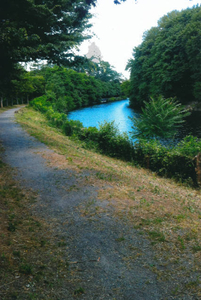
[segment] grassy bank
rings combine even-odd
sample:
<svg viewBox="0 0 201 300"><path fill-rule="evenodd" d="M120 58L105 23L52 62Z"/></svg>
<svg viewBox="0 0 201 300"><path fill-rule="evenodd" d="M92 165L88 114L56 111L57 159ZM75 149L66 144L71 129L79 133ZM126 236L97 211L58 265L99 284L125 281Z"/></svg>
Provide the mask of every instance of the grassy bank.
<svg viewBox="0 0 201 300"><path fill-rule="evenodd" d="M128 222L137 230L137 234L143 235L149 239L156 252L156 260L161 261L161 268L157 268L153 266L146 266L158 275L158 279L165 280L173 276L186 276L186 285L181 287L178 282L178 288L171 293L174 295L179 295L183 289L190 289L194 293L201 296L200 282L201 254L201 232L200 228L201 210L201 195L200 191L196 190L177 184L171 180L157 177L155 173L139 168L134 167L127 163L92 152L82 148L82 143L78 141L74 141L63 135L61 131L50 126L46 118L41 114L29 108L26 108L18 114L17 119L31 135L36 137L43 142L56 151L57 155L55 158L48 157L49 163L60 168L72 168L78 172L82 170L89 169L93 170L94 176L87 179L88 183L100 186L99 197L100 201L106 198L114 208L116 215L123 221ZM83 214L89 217L95 213L90 210L90 205L83 208ZM122 242L126 237L121 237ZM103 187L107 184L107 188Z"/></svg>
<svg viewBox="0 0 201 300"><path fill-rule="evenodd" d="M101 155L83 148L83 144L79 141L72 140L63 135L61 131L50 126L46 118L41 114L30 108L25 108L16 115L19 123L31 134L57 152L46 157L49 164L58 168L75 170L78 174L85 170L93 170L92 174L87 177L83 184L99 186L98 201L109 201L114 210L115 215L125 224L129 223L136 231L136 235L142 235L150 241L150 246L155 253L155 264L145 266L157 275L158 281L174 280L174 284L178 280L177 287L170 291L170 295L179 298L186 289L194 296L201 297L200 275L201 265L201 232L200 228L201 210L201 193L197 190L177 184L173 180L157 177L155 173L139 168L134 167L128 163ZM61 237L54 237L51 232L51 226L31 214L31 207L37 196L31 192L20 189L11 177L11 169L1 162L0 167L1 231L1 238L2 242L0 246L1 259L0 278L0 299L59 299L63 281L72 285L72 295L76 294L76 283L70 282L70 274L68 270L68 259L64 250L65 244ZM99 209L95 210L90 202L86 206L80 207L81 212L89 221L93 216L103 212ZM124 257L128 265L142 255L141 249L132 249L133 257ZM127 236L119 236L118 242L123 244ZM185 278L185 283L181 284L179 278Z"/></svg>
<svg viewBox="0 0 201 300"><path fill-rule="evenodd" d="M69 120L64 113L60 113L54 110L50 102L44 101L43 97L39 97L30 102L30 105L36 110L44 114L50 124L56 128L61 129L66 136L73 137L82 142L83 147L90 149L94 149L99 153L127 161L155 172L159 175L169 178L173 178L180 182L185 182L189 185L198 187L200 183L200 173L201 173L199 164L197 165L197 156L201 151L201 140L192 136L187 136L174 147L164 145L154 139L149 140L143 139L133 142L126 133L121 134L114 122L105 122L98 127L100 128L93 127L85 128L80 121L73 120Z"/></svg>

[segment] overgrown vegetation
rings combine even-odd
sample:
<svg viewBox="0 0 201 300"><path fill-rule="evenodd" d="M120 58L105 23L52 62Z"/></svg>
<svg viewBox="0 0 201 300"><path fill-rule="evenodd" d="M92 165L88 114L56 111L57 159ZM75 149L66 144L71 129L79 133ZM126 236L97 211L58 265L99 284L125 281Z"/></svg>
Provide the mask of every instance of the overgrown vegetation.
<svg viewBox="0 0 201 300"><path fill-rule="evenodd" d="M98 75L90 76L86 73L81 73L71 69L55 66L50 67L46 66L38 70L27 72L21 67L17 67L19 72L18 76L10 82L10 89L7 94L4 95L2 102L2 106L27 103L31 100L39 96L43 96L43 100L50 103L56 111L62 112L66 113L74 109L99 103L104 99L106 101L111 101L120 100L126 96L121 88L121 79L119 74L110 67L107 68L107 73L105 70L105 78L100 79ZM110 75L114 73L114 76Z"/></svg>
<svg viewBox="0 0 201 300"><path fill-rule="evenodd" d="M61 129L66 135L80 140L84 142L83 147L88 148L93 148L100 152L113 157L132 162L133 164L145 167L163 176L172 177L180 181L186 181L192 185L197 185L196 164L194 158L201 149L201 142L196 138L189 136L179 143L173 148L162 145L156 140L145 141L147 140L139 140L134 143L128 136L127 134L121 134L115 126L113 122L101 124L100 128L98 129L94 127L84 128L81 122L67 119L65 114L61 114L53 111L53 109L49 106L43 106L41 101L37 102L36 100L30 103L36 110L40 110L45 115L52 125Z"/></svg>
<svg viewBox="0 0 201 300"><path fill-rule="evenodd" d="M39 99L34 101L40 101L47 106L51 104L54 110L59 112L66 113L74 109L95 104L100 103L102 99L116 100L116 97L123 96L121 92L120 84L120 80L113 81L113 80L104 81L88 75L84 73L79 73L73 70L55 66L53 68L45 67L39 70L32 72L36 76L40 76L44 78L44 95Z"/></svg>

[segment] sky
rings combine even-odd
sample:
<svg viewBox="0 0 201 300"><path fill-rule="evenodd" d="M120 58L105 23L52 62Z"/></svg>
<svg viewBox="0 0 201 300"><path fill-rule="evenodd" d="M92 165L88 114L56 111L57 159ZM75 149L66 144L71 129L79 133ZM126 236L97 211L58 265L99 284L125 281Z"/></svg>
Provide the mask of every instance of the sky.
<svg viewBox="0 0 201 300"><path fill-rule="evenodd" d="M80 54L85 55L87 54L89 45L93 42L97 45L101 52L102 60L107 61L114 67L116 71L123 74L127 78L129 78L129 72L125 71L125 68L128 61L132 56L133 48L141 44L143 33L152 27L157 26L157 22L161 17L174 10L181 10L201 3L201 0L138 0L137 3L133 0L127 0L120 5L115 5L112 0L97 0L97 7L90 9L94 17L90 20L93 25L91 30L94 34L93 38L83 43L80 48Z"/></svg>

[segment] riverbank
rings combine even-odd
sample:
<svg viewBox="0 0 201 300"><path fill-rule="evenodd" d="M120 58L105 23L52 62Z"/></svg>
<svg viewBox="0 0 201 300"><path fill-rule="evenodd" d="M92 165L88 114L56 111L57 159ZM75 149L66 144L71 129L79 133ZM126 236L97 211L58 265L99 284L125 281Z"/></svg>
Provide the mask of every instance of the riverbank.
<svg viewBox="0 0 201 300"><path fill-rule="evenodd" d="M98 196L101 206L108 201L115 214L123 223L135 228L137 236L142 236L149 240L148 250L136 248L129 244L129 236L124 232L117 238L119 245L131 247L132 250L129 256L124 256L130 266L135 261L141 262L141 258L144 259L144 253L148 254L150 248L155 254L155 258L149 265L144 261L148 268L152 272L157 275L159 282L165 282L165 285L171 283L171 287L168 292L174 299L182 299L184 291L190 294L200 293L200 283L198 277L201 249L199 242L200 238L200 192L177 184L170 180L158 178L154 173L141 169L135 168L126 163L91 152L81 148L81 144L72 141L62 135L59 131L49 127L45 118L38 113L31 110L27 110L23 115L19 114L18 118L30 132L53 148L59 155L56 160L50 158L49 163L59 168L74 168L81 173L85 170L93 170L93 175L88 177L87 181L100 187ZM101 213L97 207L97 201L81 205L83 213L86 219L93 220L93 216L97 216ZM105 206L105 213L109 213ZM105 183L108 187L104 188Z"/></svg>
<svg viewBox="0 0 201 300"><path fill-rule="evenodd" d="M200 263L201 247L200 243L201 235L200 225L201 195L199 191L177 184L171 180L160 178L155 174L143 169L134 167L127 163L95 153L82 148L82 143L74 141L63 135L61 131L50 126L46 118L38 112L28 108L15 115L22 126L32 135L47 145L53 150L46 152L42 149L42 144L38 144L37 148L32 148L35 143L34 139L30 138L27 148L18 148L17 144L13 155L17 155L17 148L20 152L25 163L23 168L13 169L15 175L23 175L24 169L31 168L30 178L26 176L18 181L21 187L29 185L33 189L30 193L31 200L25 201L21 213L28 209L28 214L23 214L31 221L17 224L15 232L9 231L5 225L5 233L6 238L4 242L7 246L5 255L11 263L9 269L10 277L1 277L3 288L1 292L4 300L10 299L12 293L16 299L67 299L73 299L80 296L84 299L146 299L194 299L201 297L200 273L201 267ZM31 165L27 158L27 153L32 153L36 159L40 161L41 176L37 176L38 168L35 162ZM9 221L15 225L16 217L15 205L10 204ZM37 222L31 219L31 214L33 219L38 218L41 224L40 237L37 237ZM29 265L23 273L24 268L13 267L17 262ZM30 235L30 239L23 240L22 227ZM33 259L32 251L38 251L39 258ZM20 258L17 257L18 253L12 251L20 251ZM16 199L16 205L23 203ZM15 159L19 164L19 157ZM18 134L17 141L21 140ZM2 158L6 158L2 152ZM28 262L24 260L29 257Z"/></svg>

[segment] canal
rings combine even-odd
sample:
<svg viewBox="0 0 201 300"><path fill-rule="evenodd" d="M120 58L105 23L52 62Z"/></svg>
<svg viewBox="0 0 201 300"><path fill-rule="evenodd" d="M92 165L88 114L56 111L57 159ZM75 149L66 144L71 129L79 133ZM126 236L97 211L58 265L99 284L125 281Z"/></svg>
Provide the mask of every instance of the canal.
<svg viewBox="0 0 201 300"><path fill-rule="evenodd" d="M84 108L73 111L68 114L68 118L74 120L78 120L82 122L85 127L99 127L99 125L105 121L110 122L114 121L117 126L121 132L125 132L129 134L133 131L132 126L132 122L129 117L139 116L139 114L129 107L129 99L113 102L96 105L89 107ZM183 126L179 133L179 137L181 138L187 135L191 134L195 136L201 137L201 112L192 112L190 116L186 118L186 121Z"/></svg>

